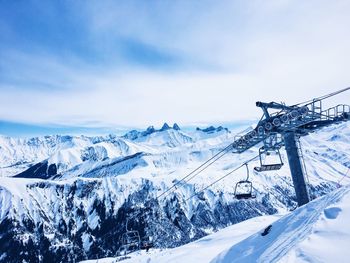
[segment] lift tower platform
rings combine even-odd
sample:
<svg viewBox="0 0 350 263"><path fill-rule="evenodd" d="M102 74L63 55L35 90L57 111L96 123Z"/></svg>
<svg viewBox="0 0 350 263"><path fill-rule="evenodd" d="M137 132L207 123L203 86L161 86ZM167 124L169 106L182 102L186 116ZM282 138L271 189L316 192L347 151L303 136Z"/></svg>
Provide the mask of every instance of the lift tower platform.
<svg viewBox="0 0 350 263"><path fill-rule="evenodd" d="M301 206L309 202L310 198L307 189L301 155L301 152L298 143L299 138L321 129L327 126L336 124L350 120L350 105L340 104L330 108L324 109L322 105L324 100L340 93L350 90L350 87L328 95L315 99L309 101L305 103L290 106L280 103L272 102L268 103L262 102L256 102L256 106L261 108L263 112L263 116L254 129L252 129L243 135L235 137L232 147L233 151L237 153L241 153L260 143L263 143L262 149L265 151L279 149L283 146L285 146L297 199L298 205Z"/></svg>

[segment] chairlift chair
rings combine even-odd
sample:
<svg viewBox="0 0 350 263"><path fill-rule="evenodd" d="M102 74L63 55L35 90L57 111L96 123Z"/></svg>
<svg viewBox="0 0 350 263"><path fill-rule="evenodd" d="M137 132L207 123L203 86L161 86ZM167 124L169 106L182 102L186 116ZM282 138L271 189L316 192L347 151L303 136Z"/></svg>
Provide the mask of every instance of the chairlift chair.
<svg viewBox="0 0 350 263"><path fill-rule="evenodd" d="M238 199L249 199L257 197L253 194L253 186L251 181L249 181L249 170L248 165L249 164L245 163L247 171L247 178L244 180L239 181L236 185L234 194L237 200Z"/></svg>
<svg viewBox="0 0 350 263"><path fill-rule="evenodd" d="M126 231L122 236L122 245L120 249L120 250L124 252L124 256L125 255L140 249L141 243L141 241L139 233L137 230L129 230L128 227L128 221L127 219L126 226Z"/></svg>
<svg viewBox="0 0 350 263"><path fill-rule="evenodd" d="M254 170L258 172L272 171L281 169L281 168L284 164L282 160L282 158L279 149L274 149L275 153L277 153L279 162L275 163L269 164L264 163L263 160L262 156L264 155L266 156L270 155L270 151L263 149L265 148L260 148L259 151L260 167L254 167Z"/></svg>
<svg viewBox="0 0 350 263"><path fill-rule="evenodd" d="M140 249L140 242L141 244L139 232L135 230L125 232L122 236L122 245L125 249L125 254L127 254Z"/></svg>

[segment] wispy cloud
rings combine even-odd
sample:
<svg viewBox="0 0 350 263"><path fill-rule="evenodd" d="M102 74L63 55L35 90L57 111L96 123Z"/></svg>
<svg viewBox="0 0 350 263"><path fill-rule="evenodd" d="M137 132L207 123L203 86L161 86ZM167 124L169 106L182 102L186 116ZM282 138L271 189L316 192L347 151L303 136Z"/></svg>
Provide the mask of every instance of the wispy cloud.
<svg viewBox="0 0 350 263"><path fill-rule="evenodd" d="M350 38L348 34L350 5L349 1L317 1L297 2L284 0L268 1L250 1L164 1L114 1L64 2L60 5L40 8L39 2L30 2L31 8L17 7L22 13L11 13L8 5L4 3L0 16L0 31L4 40L0 45L0 119L36 123L53 123L75 125L109 125L144 126L150 124L160 124L165 121L187 123L236 120L256 117L260 114L253 104L258 100L280 100L293 103L349 86L349 80L347 66L350 59ZM29 10L23 21L31 21L27 27L21 23L23 10ZM349 94L344 94L340 101L345 102L350 100ZM33 36L27 32L38 30ZM32 14L38 9L38 18Z"/></svg>

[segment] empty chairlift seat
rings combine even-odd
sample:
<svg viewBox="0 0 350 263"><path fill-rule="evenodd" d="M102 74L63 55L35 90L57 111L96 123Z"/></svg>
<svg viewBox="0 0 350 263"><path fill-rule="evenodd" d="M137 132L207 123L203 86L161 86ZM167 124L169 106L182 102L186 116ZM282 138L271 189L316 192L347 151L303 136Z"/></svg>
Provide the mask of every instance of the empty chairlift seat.
<svg viewBox="0 0 350 263"><path fill-rule="evenodd" d="M254 167L254 170L258 172L270 171L279 170L284 165L282 159L279 149L270 150L265 150L264 148L260 148L259 151L260 166L258 167ZM274 155L274 158L273 163L265 163L267 162L266 158L267 156L271 157L271 155ZM273 158L268 158L271 159Z"/></svg>
<svg viewBox="0 0 350 263"><path fill-rule="evenodd" d="M247 178L238 182L235 187L235 191L234 194L237 199L248 199L255 198L255 196L253 193L253 186L251 181L249 181L249 169L247 164L246 162L247 174Z"/></svg>
<svg viewBox="0 0 350 263"><path fill-rule="evenodd" d="M252 194L253 187L252 186L252 182L251 182L247 180L242 180L244 181L240 181L236 184L235 191L235 197L238 199L248 199L256 197Z"/></svg>
<svg viewBox="0 0 350 263"><path fill-rule="evenodd" d="M125 227L126 229L125 234L124 232L121 238L121 246L118 251L117 254L120 255L126 255L135 251L140 250L141 243L141 239L138 231L136 230L130 230L128 229L128 225L129 219L127 219Z"/></svg>
<svg viewBox="0 0 350 263"><path fill-rule="evenodd" d="M264 164L266 165L262 165L259 167L254 167L254 170L258 172L270 171L277 170L282 169L280 168L284 165L282 164Z"/></svg>

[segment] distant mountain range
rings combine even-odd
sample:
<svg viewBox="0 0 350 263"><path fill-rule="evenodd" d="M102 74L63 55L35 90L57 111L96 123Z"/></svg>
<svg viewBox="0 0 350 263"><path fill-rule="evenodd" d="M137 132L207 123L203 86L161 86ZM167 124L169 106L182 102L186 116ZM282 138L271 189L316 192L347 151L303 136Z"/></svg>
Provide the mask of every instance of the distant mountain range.
<svg viewBox="0 0 350 263"><path fill-rule="evenodd" d="M257 160L250 164L251 178L256 196L254 200L236 200L233 193L236 183L247 176L243 168L205 191L200 190L256 154L258 149L254 148L240 155L229 153L205 171L188 182L183 182L162 198L156 197L234 140L234 133L223 127L198 128L191 131L182 131L178 124L164 126L158 130L151 126L144 131L131 131L122 136L46 136L27 139L0 136L0 234L0 262L35 262L38 258L43 262L74 262L78 260L115 256L120 245L127 221L130 229L137 229L142 237L152 237L156 247L174 247L197 239L224 227L255 216L270 214L295 208L295 197L285 154L282 150L285 166L279 171L260 173L253 172L253 167L259 165ZM301 140L307 168L310 194L314 197L324 195L337 187L350 165L350 125L345 123L310 135Z"/></svg>

